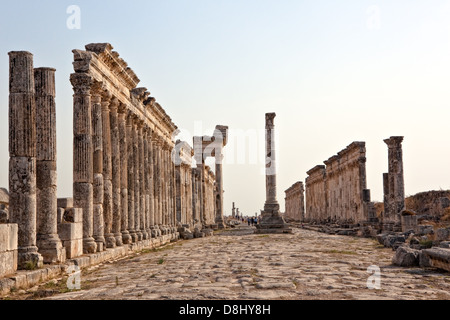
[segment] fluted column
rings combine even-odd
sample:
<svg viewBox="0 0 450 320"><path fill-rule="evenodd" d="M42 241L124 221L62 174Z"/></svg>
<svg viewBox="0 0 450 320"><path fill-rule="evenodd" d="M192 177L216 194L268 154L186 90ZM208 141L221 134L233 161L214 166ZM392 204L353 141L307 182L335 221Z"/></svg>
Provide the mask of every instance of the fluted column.
<svg viewBox="0 0 450 320"><path fill-rule="evenodd" d="M140 203L140 173L141 169L140 164L139 138L139 121L137 117L135 117L133 123L133 142L134 164L135 173L134 178L134 195L135 209L134 211L135 217L134 221L135 225L135 230L137 237L138 241L142 240L142 232L140 226L140 212L141 208Z"/></svg>
<svg viewBox="0 0 450 320"><path fill-rule="evenodd" d="M90 91L93 81L90 75L83 73L76 73L71 75L71 81L75 92L73 109L74 111L73 124L74 135L73 166L74 170L73 175L73 190L74 206L83 209L83 253L92 253L96 252L97 245L93 236L93 159L92 126L91 99Z"/></svg>
<svg viewBox="0 0 450 320"><path fill-rule="evenodd" d="M103 92L101 107L102 105L102 115L103 159L104 194L103 203L104 225L104 233L106 245L107 248L114 248L116 245L116 241L113 233L112 232L113 210L113 198L112 175L111 131L110 118L110 106L112 95L107 91Z"/></svg>
<svg viewBox="0 0 450 320"><path fill-rule="evenodd" d="M149 163L148 171L149 181L150 213L150 222L149 220L150 227L150 231L153 238L155 238L157 235L155 228L155 205L154 182L154 155L153 136L153 132L149 131L148 138L148 155L147 155Z"/></svg>
<svg viewBox="0 0 450 320"><path fill-rule="evenodd" d="M36 117L35 90L33 64L33 55L28 52L9 52L10 65L9 74L9 151L10 155L9 166L9 202L10 222L18 224L18 269L26 268L27 264L32 263L40 268L43 263L43 257L39 254L36 244L36 140Z"/></svg>
<svg viewBox="0 0 450 320"><path fill-rule="evenodd" d="M113 199L113 211L112 231L114 235L116 242L116 246L122 246L121 221L121 201L120 166L120 153L118 119L118 108L120 103L117 98L113 98L110 105L110 114L111 136L111 148L112 170L112 177Z"/></svg>
<svg viewBox="0 0 450 320"><path fill-rule="evenodd" d="M97 251L100 252L105 249L104 224L103 208L104 196L103 160L103 132L102 109L102 92L103 94L101 83L95 83L91 90L92 119L93 141L93 236L97 245Z"/></svg>
<svg viewBox="0 0 450 320"><path fill-rule="evenodd" d="M63 263L67 256L57 232L57 183L56 160L56 121L55 98L55 69L47 68L34 69L36 113L36 148L37 160L36 164L37 180L37 196L36 200L37 216L37 245L45 263Z"/></svg>
<svg viewBox="0 0 450 320"><path fill-rule="evenodd" d="M144 124L141 120L139 124L138 139L139 160L140 190L140 228L142 235L142 239L148 239L148 234L146 230L146 220L145 215L146 211L145 192L146 194L145 187L145 163L144 138Z"/></svg>
<svg viewBox="0 0 450 320"><path fill-rule="evenodd" d="M119 135L120 157L120 175L121 197L121 228L122 240L125 245L131 243L131 237L128 228L128 144L127 130L126 119L126 114L127 110L126 106L122 104L119 109L118 121L119 123Z"/></svg>
<svg viewBox="0 0 450 320"><path fill-rule="evenodd" d="M134 157L134 142L133 115L130 110L127 115L126 127L127 133L128 163L127 161L128 177L128 228L131 238L132 242L137 242L137 236L135 230L135 190L135 182L134 180L136 175L134 166L135 162Z"/></svg>
<svg viewBox="0 0 450 320"><path fill-rule="evenodd" d="M162 145L159 139L156 148L156 164L157 172L155 177L156 179L157 192L158 202L157 214L158 218L158 228L162 235L163 229L163 215L162 217L163 209L163 184L162 179L163 181L162 162L161 158L162 156Z"/></svg>
<svg viewBox="0 0 450 320"><path fill-rule="evenodd" d="M151 238L150 219L150 211L151 213L150 206L150 173L149 150L149 144L150 128L146 125L143 130L144 158L144 168L145 168L144 172L145 188L144 186L145 192L145 230L147 234L147 238L149 239Z"/></svg>
<svg viewBox="0 0 450 320"><path fill-rule="evenodd" d="M160 214L159 216L160 208L160 180L159 159L158 161L159 155L159 144L158 139L156 133L153 133L152 138L152 146L153 152L152 156L153 160L153 181L154 207L153 205L154 211L154 228L156 237L161 235L160 224Z"/></svg>

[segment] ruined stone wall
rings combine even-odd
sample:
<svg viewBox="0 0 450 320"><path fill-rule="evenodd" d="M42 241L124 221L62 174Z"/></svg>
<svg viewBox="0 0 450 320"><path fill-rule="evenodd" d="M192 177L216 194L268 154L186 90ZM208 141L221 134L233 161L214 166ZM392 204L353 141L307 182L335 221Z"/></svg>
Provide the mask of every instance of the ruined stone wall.
<svg viewBox="0 0 450 320"><path fill-rule="evenodd" d="M446 216L450 216L450 191L442 190L440 191L431 191L423 192L410 196L405 199L405 205L407 210L411 210L415 212L419 217L422 217L428 220L435 219L440 219Z"/></svg>
<svg viewBox="0 0 450 320"><path fill-rule="evenodd" d="M308 176L306 179L306 188L305 193L306 195L305 200L306 204L305 221L312 222L318 222L326 219L327 199L326 195L325 174L325 166L319 165L307 172Z"/></svg>
<svg viewBox="0 0 450 320"><path fill-rule="evenodd" d="M317 222L333 221L342 224L355 224L360 223L369 219L369 211L372 212L374 206L370 201L370 192L366 186L366 171L365 142L352 142L348 147L324 162L325 166L317 166L308 172L308 177L306 181L306 215L307 219Z"/></svg>
<svg viewBox="0 0 450 320"><path fill-rule="evenodd" d="M304 189L303 182L298 182L285 191L286 195L285 202L285 213L284 217L289 220L298 221L302 221L305 219L304 198Z"/></svg>
<svg viewBox="0 0 450 320"><path fill-rule="evenodd" d="M193 199L193 192L195 192L192 179L192 161L193 151L187 142L177 141L174 154L175 158L176 188L176 203L177 221L183 225L189 225L192 229L194 226L193 205L192 207Z"/></svg>

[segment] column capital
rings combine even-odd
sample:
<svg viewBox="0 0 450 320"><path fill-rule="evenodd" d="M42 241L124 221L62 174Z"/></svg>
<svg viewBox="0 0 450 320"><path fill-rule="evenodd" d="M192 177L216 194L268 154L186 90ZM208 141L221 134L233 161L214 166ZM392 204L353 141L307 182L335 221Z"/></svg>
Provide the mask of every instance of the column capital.
<svg viewBox="0 0 450 320"><path fill-rule="evenodd" d="M113 97L110 102L110 103L109 107L111 112L113 112L117 113L118 109L118 108L120 104L119 100L115 97Z"/></svg>
<svg viewBox="0 0 450 320"><path fill-rule="evenodd" d="M92 77L88 74L84 73L74 73L70 75L70 81L73 87L75 94L89 95L90 93L91 86L93 85L93 81Z"/></svg>
<svg viewBox="0 0 450 320"><path fill-rule="evenodd" d="M125 117L127 115L127 111L128 109L126 104L122 103L120 103L118 107L118 112L120 117L121 116Z"/></svg>

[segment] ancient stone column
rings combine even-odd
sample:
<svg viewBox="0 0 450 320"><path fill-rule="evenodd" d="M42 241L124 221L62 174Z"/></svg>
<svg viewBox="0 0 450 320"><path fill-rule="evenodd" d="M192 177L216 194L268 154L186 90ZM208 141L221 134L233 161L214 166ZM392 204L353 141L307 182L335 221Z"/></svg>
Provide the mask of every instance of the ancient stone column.
<svg viewBox="0 0 450 320"><path fill-rule="evenodd" d="M155 228L156 221L155 218L155 203L154 180L154 153L153 136L153 132L149 131L148 142L148 155L149 166L148 170L149 184L150 207L150 222L149 220L150 228L150 234L154 239L157 235Z"/></svg>
<svg viewBox="0 0 450 320"><path fill-rule="evenodd" d="M142 241L142 234L140 224L140 209L141 211L140 202L140 171L142 170L140 166L140 161L139 138L139 120L135 116L133 124L133 142L134 164L134 183L135 181L134 190L134 195L135 209L134 211L135 217L134 221L135 225L135 232L137 236L137 241Z"/></svg>
<svg viewBox="0 0 450 320"><path fill-rule="evenodd" d="M101 107L102 105L102 115L103 159L104 196L103 201L104 229L104 233L106 245L107 248L114 248L116 245L116 240L112 231L113 213L113 197L112 174L112 162L111 141L110 106L112 95L107 91L103 92Z"/></svg>
<svg viewBox="0 0 450 320"><path fill-rule="evenodd" d="M404 180L403 167L402 144L404 137L395 136L383 141L388 145L388 154L389 170L384 182L385 188L385 210L383 219L383 223L393 222L398 225L401 221L401 213L405 208L405 199Z"/></svg>
<svg viewBox="0 0 450 320"><path fill-rule="evenodd" d="M266 116L266 200L262 214L261 223L257 225L257 233L291 233L292 229L288 227L284 220L280 214L276 193L276 169L275 144L274 119L277 115L274 113L267 113Z"/></svg>
<svg viewBox="0 0 450 320"><path fill-rule="evenodd" d="M18 268L23 269L30 265L41 267L43 263L43 257L39 254L36 244L36 117L35 90L33 64L33 55L28 52L10 52L9 87L9 151L10 155L9 166L9 206L10 222L18 224Z"/></svg>
<svg viewBox="0 0 450 320"><path fill-rule="evenodd" d="M156 157L157 159L157 173L155 177L156 179L157 192L158 200L158 228L161 232L162 234L163 230L163 182L164 176L163 178L162 161L162 143L158 140Z"/></svg>
<svg viewBox="0 0 450 320"><path fill-rule="evenodd" d="M37 180L37 197L36 201L37 215L37 245L45 263L63 263L66 258L66 253L57 232L57 185L56 156L56 120L55 97L55 69L47 68L34 69L36 113L36 148L37 160L36 164Z"/></svg>
<svg viewBox="0 0 450 320"><path fill-rule="evenodd" d="M224 220L223 215L223 192L222 169L222 163L223 159L222 148L218 148L220 150L216 149L215 163L216 177L215 188L216 186L215 195L215 213L216 211L215 223L218 225L219 229L225 228Z"/></svg>
<svg viewBox="0 0 450 320"><path fill-rule="evenodd" d="M92 120L92 126L93 134L92 138L93 142L93 236L97 245L97 252L104 251L106 244L104 233L104 217L103 213L104 191L103 164L103 132L102 109L102 84L98 82L95 82L91 90Z"/></svg>
<svg viewBox="0 0 450 320"><path fill-rule="evenodd" d="M128 228L128 162L128 146L126 116L127 109L125 105L121 104L119 108L118 122L119 132L120 161L120 189L121 197L120 201L121 205L121 209L120 213L121 217L121 227L122 241L125 245L131 243L131 237Z"/></svg>
<svg viewBox="0 0 450 320"><path fill-rule="evenodd" d="M145 231L147 235L147 239L151 239L150 220L150 180L149 157L148 158L149 151L149 146L148 142L149 138L149 128L145 125L143 129L143 142L144 174L144 194L145 210L144 215L145 227Z"/></svg>
<svg viewBox="0 0 450 320"><path fill-rule="evenodd" d="M90 91L93 81L90 75L83 73L73 73L70 78L74 91L74 115L73 119L74 123L73 128L74 133L73 166L73 190L74 206L83 209L83 253L96 253L97 245L93 236L93 158L92 125L91 100Z"/></svg>
<svg viewBox="0 0 450 320"><path fill-rule="evenodd" d="M146 194L145 187L145 163L144 136L144 122L140 120L139 125L138 138L139 148L139 171L140 179L139 177L140 185L140 228L142 235L142 239L148 239L148 234L146 230L146 222L145 215L146 211L145 192Z"/></svg>
<svg viewBox="0 0 450 320"><path fill-rule="evenodd" d="M235 218L236 218L236 213L235 202L233 202L232 205L232 217Z"/></svg>
<svg viewBox="0 0 450 320"><path fill-rule="evenodd" d="M134 166L135 161L134 158L134 139L133 118L133 114L130 110L127 115L127 120L126 124L127 126L127 137L128 159L127 165L128 171L127 175L128 181L128 229L133 243L137 242L137 236L135 230L135 221L134 223L135 215L135 182L134 180L136 176Z"/></svg>
<svg viewBox="0 0 450 320"><path fill-rule="evenodd" d="M154 132L152 136L152 140L153 156L152 154L153 162L153 179L154 207L153 205L154 211L154 225L155 235L158 236L161 234L160 225L160 205L161 201L160 194L160 181L159 156L159 144L157 135Z"/></svg>
<svg viewBox="0 0 450 320"><path fill-rule="evenodd" d="M116 242L116 246L122 246L121 221L121 190L120 177L121 173L120 154L119 127L118 129L118 108L120 104L117 98L113 98L110 105L110 114L111 136L111 148L112 170L112 177L113 199L113 211L112 231L114 235Z"/></svg>

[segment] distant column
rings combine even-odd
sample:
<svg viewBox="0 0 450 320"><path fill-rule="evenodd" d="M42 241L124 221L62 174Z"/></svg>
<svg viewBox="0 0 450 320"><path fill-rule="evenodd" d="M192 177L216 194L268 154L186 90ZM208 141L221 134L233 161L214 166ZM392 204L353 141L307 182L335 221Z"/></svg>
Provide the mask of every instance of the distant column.
<svg viewBox="0 0 450 320"><path fill-rule="evenodd" d="M56 121L55 98L55 69L47 68L34 69L36 112L36 136L37 160L36 164L37 178L37 245L45 263L63 263L66 258L66 253L63 247L57 232L57 183L56 160Z"/></svg>
<svg viewBox="0 0 450 320"><path fill-rule="evenodd" d="M74 104L73 108L74 112L74 124L73 128L74 132L73 177L73 190L74 206L83 209L83 253L96 253L97 245L93 236L93 154L92 131L91 97L90 92L93 81L90 75L83 73L75 73L71 75L71 81L74 91Z"/></svg>
<svg viewBox="0 0 450 320"><path fill-rule="evenodd" d="M9 151L10 155L9 166L9 201L10 222L18 224L18 269L24 269L31 263L39 267L43 265L43 257L39 254L36 244L36 107L34 94L35 90L33 64L33 55L28 52L10 52L9 89Z"/></svg>
<svg viewBox="0 0 450 320"><path fill-rule="evenodd" d="M405 208L405 199L404 180L403 167L402 144L404 137L396 136L383 141L388 145L388 157L389 167L388 174L384 176L385 204L385 213L383 218L383 222L393 222L397 224L401 222L400 214Z"/></svg>

